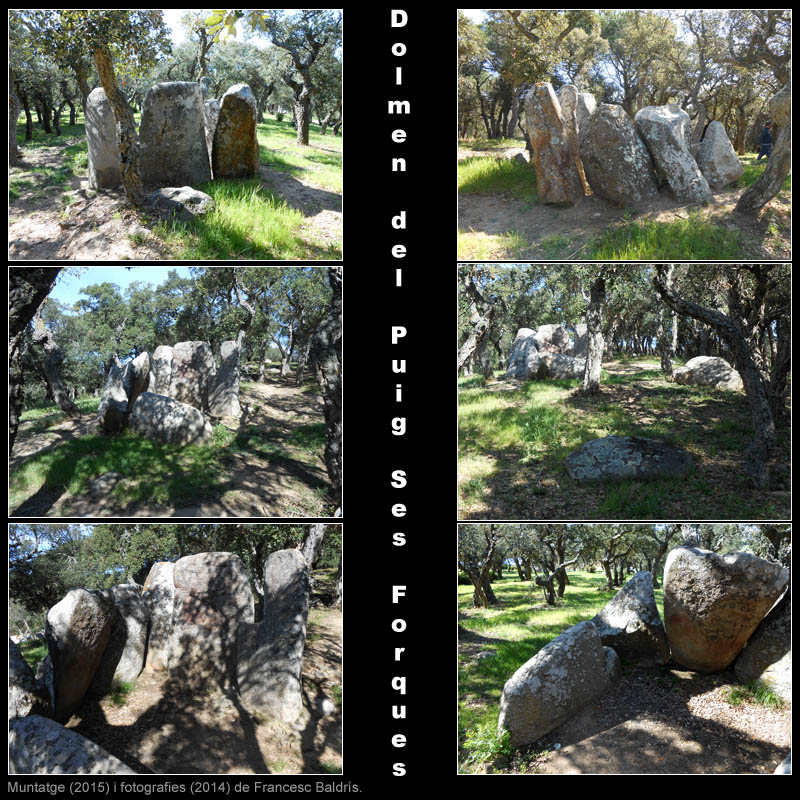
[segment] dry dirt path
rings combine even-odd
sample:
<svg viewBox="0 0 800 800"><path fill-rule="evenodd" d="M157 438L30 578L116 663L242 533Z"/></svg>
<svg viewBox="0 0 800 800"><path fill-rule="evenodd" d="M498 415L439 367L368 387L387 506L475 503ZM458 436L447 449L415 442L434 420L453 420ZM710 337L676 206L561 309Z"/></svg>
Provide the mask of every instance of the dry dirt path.
<svg viewBox="0 0 800 800"><path fill-rule="evenodd" d="M253 716L244 709L235 694L211 693L201 696L189 696L163 673L146 669L138 678L124 705L116 706L109 697L85 704L67 725L103 747L139 773L174 774L279 774L342 772L342 713L337 699L342 687L342 612L331 608L311 608L303 664L303 711L298 721L292 725ZM323 709L324 700L335 702L336 710Z"/></svg>
<svg viewBox="0 0 800 800"><path fill-rule="evenodd" d="M15 516L136 517L227 517L326 516L325 499L329 480L322 460L287 441L298 427L324 423L323 407L318 394L295 386L293 380L276 378L270 382L246 384L241 387L241 399L244 412L239 431L256 431L269 437L281 451L282 457L272 457L269 452L250 447L224 451L225 483L220 495L199 499L193 504L154 505L121 500L112 493L96 498L89 490L76 496L57 488L39 490L10 513ZM78 420L65 420L43 431L23 425L18 433L11 468L16 469L25 459L75 438L93 433L94 415L85 415ZM137 477L123 478L123 488L130 488L137 483Z"/></svg>

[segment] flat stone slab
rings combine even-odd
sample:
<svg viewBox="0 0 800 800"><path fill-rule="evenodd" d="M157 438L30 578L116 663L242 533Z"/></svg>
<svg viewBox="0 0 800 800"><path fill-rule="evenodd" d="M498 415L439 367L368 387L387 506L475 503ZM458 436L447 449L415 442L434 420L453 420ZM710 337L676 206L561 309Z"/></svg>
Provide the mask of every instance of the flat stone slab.
<svg viewBox="0 0 800 800"><path fill-rule="evenodd" d="M691 456L680 448L659 440L633 436L610 436L588 441L567 457L565 462L568 474L576 481L583 483L625 479L646 480L684 476L692 466Z"/></svg>
<svg viewBox="0 0 800 800"><path fill-rule="evenodd" d="M189 186L180 187L165 187L152 192L146 199L147 204L161 216L168 217L173 215L182 222L190 222L212 210L215 205L213 198L202 191L196 190Z"/></svg>

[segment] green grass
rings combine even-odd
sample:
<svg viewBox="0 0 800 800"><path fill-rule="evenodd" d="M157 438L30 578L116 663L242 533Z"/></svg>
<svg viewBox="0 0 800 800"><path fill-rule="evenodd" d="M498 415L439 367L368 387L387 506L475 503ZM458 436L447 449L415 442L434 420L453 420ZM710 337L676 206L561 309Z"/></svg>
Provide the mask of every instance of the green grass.
<svg viewBox="0 0 800 800"><path fill-rule="evenodd" d="M460 260L491 260L499 258L514 258L521 257L523 253L529 249L530 245L521 234L513 231L500 234L487 234L482 232L468 231L470 232L458 231L457 236L457 255Z"/></svg>
<svg viewBox="0 0 800 800"><path fill-rule="evenodd" d="M741 685L732 687L727 691L725 698L730 705L737 707L743 704L753 704L773 709L783 709L784 703L780 696L775 693L770 687L755 680L745 685Z"/></svg>
<svg viewBox="0 0 800 800"><path fill-rule="evenodd" d="M458 162L458 190L463 193L482 194L506 193L515 198L534 202L538 201L535 170L530 163L520 163L514 159L487 157L473 157Z"/></svg>
<svg viewBox="0 0 800 800"><path fill-rule="evenodd" d="M24 660L35 674L39 664L48 654L48 649L46 641L42 639L34 639L20 644L19 647Z"/></svg>
<svg viewBox="0 0 800 800"><path fill-rule="evenodd" d="M135 688L135 682L123 682L115 683L110 691L107 695L113 705L120 707L124 705L127 701L128 697Z"/></svg>
<svg viewBox="0 0 800 800"><path fill-rule="evenodd" d="M651 220L632 222L607 230L593 241L586 253L587 258L601 260L645 260L654 258L696 260L732 259L742 255L742 233L703 219L700 214L692 213L688 219L679 219L668 222L658 222Z"/></svg>
<svg viewBox="0 0 800 800"><path fill-rule="evenodd" d="M605 590L605 579L602 572L581 571L568 572L569 580L564 596L555 607L545 607L541 589L508 574L501 580L491 582L500 605L486 609L473 609L472 604L473 586L458 585L459 624L464 628L490 640L471 646L474 650L493 653L493 657L482 659L461 655L459 659L459 738L461 770L469 772L483 770L498 759L510 757L512 749L504 738L496 734L500 700L504 684L518 668L564 630L597 614L617 592ZM657 606L663 617L663 589L656 589L655 594Z"/></svg>
<svg viewBox="0 0 800 800"><path fill-rule="evenodd" d="M738 187L748 187L754 183L761 175L766 167L767 162L764 158L759 162L756 161L757 153L748 153L740 157L744 170L743 174L734 185ZM781 191L791 192L791 173L785 179Z"/></svg>

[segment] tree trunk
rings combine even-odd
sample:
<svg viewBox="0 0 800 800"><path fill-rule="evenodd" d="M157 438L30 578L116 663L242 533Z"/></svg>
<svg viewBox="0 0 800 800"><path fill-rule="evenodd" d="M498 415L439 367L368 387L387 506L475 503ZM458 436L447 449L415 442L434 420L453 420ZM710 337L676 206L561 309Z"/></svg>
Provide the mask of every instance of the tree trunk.
<svg viewBox="0 0 800 800"><path fill-rule="evenodd" d="M595 394L599 392L604 340L602 329L602 320L606 297L605 278L601 275L592 284L589 304L586 315L587 327L587 353L582 392L585 394Z"/></svg>
<svg viewBox="0 0 800 800"><path fill-rule="evenodd" d="M768 159L767 165L761 176L742 194L735 208L738 213L755 214L774 197L779 193L791 167L791 80L769 101L770 114L780 127L776 142Z"/></svg>
<svg viewBox="0 0 800 800"><path fill-rule="evenodd" d="M296 141L299 145L309 145L309 127L311 114L310 105L310 96L301 94L301 96L294 101L294 115L297 134Z"/></svg>
<svg viewBox="0 0 800 800"><path fill-rule="evenodd" d="M325 463L332 486L332 494L337 506L341 506L342 475L342 268L332 266L327 272L332 291L331 303L326 316L318 326L312 339L310 357L323 396L326 431Z"/></svg>
<svg viewBox="0 0 800 800"><path fill-rule="evenodd" d="M120 152L122 176L128 202L135 206L143 206L145 198L139 168L139 143L132 111L117 85L110 52L106 45L94 50L94 61L107 98L113 109L118 126L120 138Z"/></svg>
<svg viewBox="0 0 800 800"><path fill-rule="evenodd" d="M43 372L53 399L60 408L68 415L74 417L80 417L80 411L71 400L68 389L64 384L61 374L62 353L52 334L46 327L41 314L44 305L44 301L37 311L33 319L34 326L33 337L33 342L43 350L44 354Z"/></svg>
<svg viewBox="0 0 800 800"><path fill-rule="evenodd" d="M15 90L14 83L13 70L9 70L9 161L10 165L15 165L21 162L21 155L17 143L17 122L21 108L21 102Z"/></svg>
<svg viewBox="0 0 800 800"><path fill-rule="evenodd" d="M343 607L343 593L342 580L343 570L342 566L343 560L340 554L340 556L336 579L336 592L334 606L341 610Z"/></svg>
<svg viewBox="0 0 800 800"><path fill-rule="evenodd" d="M673 332L670 328L674 318L668 305L662 301L659 311L658 344L661 357L661 369L667 381L673 381L673 369L672 360L674 356ZM669 265L665 279L668 290L672 289L674 265Z"/></svg>

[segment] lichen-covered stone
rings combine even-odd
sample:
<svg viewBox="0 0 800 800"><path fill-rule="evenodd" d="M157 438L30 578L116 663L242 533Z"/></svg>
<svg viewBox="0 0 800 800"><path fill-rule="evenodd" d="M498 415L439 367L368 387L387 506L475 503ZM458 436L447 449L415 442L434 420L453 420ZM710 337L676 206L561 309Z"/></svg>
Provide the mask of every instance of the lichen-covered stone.
<svg viewBox="0 0 800 800"><path fill-rule="evenodd" d="M743 382L738 372L730 366L728 362L721 358L709 356L698 356L689 360L684 366L676 368L673 373L675 382L679 384L690 385L702 385L733 391L741 391L743 387Z"/></svg>
<svg viewBox="0 0 800 800"><path fill-rule="evenodd" d="M656 606L651 572L639 571L629 580L592 620L598 630L603 645L611 647L626 661L648 666L668 663L670 654L665 631Z"/></svg>
<svg viewBox="0 0 800 800"><path fill-rule="evenodd" d="M213 428L202 412L198 408L165 396L144 392L139 397L134 405L129 421L130 428L141 435L159 442L181 445L186 445L210 440L213 436Z"/></svg>
<svg viewBox="0 0 800 800"><path fill-rule="evenodd" d="M566 466L569 476L580 483L624 479L647 480L668 477L681 477L689 471L692 463L690 455L684 450L660 440L631 436L610 436L588 441L566 458Z"/></svg>
<svg viewBox="0 0 800 800"><path fill-rule="evenodd" d="M102 87L97 87L90 92L86 99L85 122L88 156L88 181L91 189L116 189L122 182L121 163L119 147L119 139L116 120L113 109Z"/></svg>
<svg viewBox="0 0 800 800"><path fill-rule="evenodd" d="M195 186L211 179L211 173L205 137L205 127L202 90L199 83L177 81L157 83L149 89L143 102L139 134L140 148L140 170L143 184L149 186L168 187Z"/></svg>
<svg viewBox="0 0 800 800"><path fill-rule="evenodd" d="M172 349L171 375L168 396L183 403L188 404L204 411L208 409L209 392L216 379L216 364L209 343L204 341L186 341L177 343Z"/></svg>
<svg viewBox="0 0 800 800"><path fill-rule="evenodd" d="M214 198L207 194L190 186L180 186L178 187L166 187L160 188L149 194L146 199L146 204L162 217L169 218L174 217L181 222L192 222L215 208Z"/></svg>
<svg viewBox="0 0 800 800"><path fill-rule="evenodd" d="M213 148L213 141L220 112L220 102L216 99L209 99L204 102L203 108L206 142L209 159L209 163L211 163Z"/></svg>
<svg viewBox="0 0 800 800"><path fill-rule="evenodd" d="M574 204L584 196L584 190L571 142L570 129L562 114L561 107L550 83L538 83L526 93L524 103L527 129L533 150L533 161L537 177L537 189L540 202L552 204Z"/></svg>
<svg viewBox="0 0 800 800"><path fill-rule="evenodd" d="M587 179L594 193L619 207L638 207L658 196L658 190L652 160L646 147L629 116L620 105L602 104L580 128L580 154Z"/></svg>
<svg viewBox="0 0 800 800"><path fill-rule="evenodd" d="M167 670L169 658L169 641L171 633L174 604L174 562L157 562L151 567L143 587L142 598L149 611L150 623L146 661L147 668L157 670Z"/></svg>
<svg viewBox="0 0 800 800"><path fill-rule="evenodd" d="M558 97L569 140L570 146L583 187L585 196L591 195L591 190L586 178L579 149L579 131L580 123L578 117L578 107L580 103L580 94L575 86L568 84L559 88Z"/></svg>
<svg viewBox="0 0 800 800"><path fill-rule="evenodd" d="M711 190L689 149L690 133L690 120L688 114L675 104L662 106L648 106L641 109L635 115L636 128L646 144L656 166L657 171L662 180L666 183L677 200L693 203L709 203L712 198Z"/></svg>
<svg viewBox="0 0 800 800"><path fill-rule="evenodd" d="M498 731L510 730L512 745L517 747L532 743L571 717L602 694L620 674L619 659L613 649L603 646L597 630L592 621L584 621L570 628L555 638L518 669L505 684L501 699Z"/></svg>
<svg viewBox="0 0 800 800"><path fill-rule="evenodd" d="M790 572L785 568L748 553L739 552L722 555L694 547L681 547L672 550L667 557L664 570L664 623L674 661L690 669L706 672L722 671L733 662L766 613L780 596L787 584Z"/></svg>
<svg viewBox="0 0 800 800"><path fill-rule="evenodd" d="M241 417L242 411L239 401L239 370L240 348L236 341L222 341L220 348L220 364L212 387L209 393L209 413L215 417L237 419Z"/></svg>
<svg viewBox="0 0 800 800"><path fill-rule="evenodd" d="M727 135L722 123L715 120L710 123L706 129L705 134L699 146L696 159L699 167L712 189L718 190L736 181L742 176L744 169Z"/></svg>
<svg viewBox="0 0 800 800"><path fill-rule="evenodd" d="M212 155L213 172L215 179L249 177L258 173L259 161L259 153L256 132L256 101L249 86L243 83L234 85L227 90L220 103L220 111L213 138Z"/></svg>
<svg viewBox="0 0 800 800"><path fill-rule="evenodd" d="M535 331L529 328L520 328L517 333L507 359L506 377L522 380L527 380L538 372L539 358L538 348L534 337Z"/></svg>

